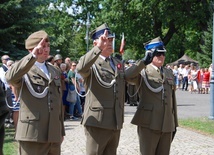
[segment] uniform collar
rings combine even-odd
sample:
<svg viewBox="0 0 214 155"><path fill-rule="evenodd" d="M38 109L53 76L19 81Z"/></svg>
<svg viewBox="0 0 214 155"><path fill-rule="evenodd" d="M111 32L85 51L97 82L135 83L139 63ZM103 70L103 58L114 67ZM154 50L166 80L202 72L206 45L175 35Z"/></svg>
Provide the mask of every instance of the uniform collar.
<svg viewBox="0 0 214 155"><path fill-rule="evenodd" d="M39 68L44 67L45 63L46 62L41 63L37 61L36 60L35 64L38 68L39 66Z"/></svg>
<svg viewBox="0 0 214 155"><path fill-rule="evenodd" d="M153 66L155 70L158 70L162 67L159 68L156 66L152 64L151 63L152 68Z"/></svg>

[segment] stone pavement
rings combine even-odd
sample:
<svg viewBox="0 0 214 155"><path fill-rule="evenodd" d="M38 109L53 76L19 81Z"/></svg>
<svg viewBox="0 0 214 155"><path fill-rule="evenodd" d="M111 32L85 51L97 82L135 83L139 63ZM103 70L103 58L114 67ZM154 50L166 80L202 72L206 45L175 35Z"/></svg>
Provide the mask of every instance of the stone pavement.
<svg viewBox="0 0 214 155"><path fill-rule="evenodd" d="M214 155L214 138L200 134L196 132L182 128L179 127L176 135L173 142L172 143L171 151L170 155ZM84 129L82 125L80 125L80 121L65 121L66 135L63 143L62 144L62 155L85 155L85 140ZM136 126L131 124L130 122L133 116L134 115L125 115L125 120L123 128L121 131L120 143L119 144L118 151L118 155L139 155L139 147Z"/></svg>

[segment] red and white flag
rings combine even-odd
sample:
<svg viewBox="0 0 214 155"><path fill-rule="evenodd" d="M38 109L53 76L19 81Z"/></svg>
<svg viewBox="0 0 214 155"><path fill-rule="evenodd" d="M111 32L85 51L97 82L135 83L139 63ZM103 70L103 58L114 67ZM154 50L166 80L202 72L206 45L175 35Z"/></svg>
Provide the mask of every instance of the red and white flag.
<svg viewBox="0 0 214 155"><path fill-rule="evenodd" d="M125 40L124 33L123 32L122 37L120 48L120 52L122 56L124 54Z"/></svg>

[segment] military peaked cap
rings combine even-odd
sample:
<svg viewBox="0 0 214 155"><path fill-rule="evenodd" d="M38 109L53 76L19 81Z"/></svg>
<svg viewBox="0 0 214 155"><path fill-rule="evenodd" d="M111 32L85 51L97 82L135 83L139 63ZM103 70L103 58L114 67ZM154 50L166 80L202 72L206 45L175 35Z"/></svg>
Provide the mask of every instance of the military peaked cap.
<svg viewBox="0 0 214 155"><path fill-rule="evenodd" d="M162 41L160 37L156 37L158 38L155 38L145 43L144 42L144 46L147 52L147 50L152 50L153 49L158 51L159 52L166 52L166 50Z"/></svg>
<svg viewBox="0 0 214 155"><path fill-rule="evenodd" d="M90 33L91 40L92 38L93 40L98 39L103 33L104 35L105 30L109 31L108 32L108 38L114 38L115 37L111 32L107 24L105 23L95 29L91 32Z"/></svg>

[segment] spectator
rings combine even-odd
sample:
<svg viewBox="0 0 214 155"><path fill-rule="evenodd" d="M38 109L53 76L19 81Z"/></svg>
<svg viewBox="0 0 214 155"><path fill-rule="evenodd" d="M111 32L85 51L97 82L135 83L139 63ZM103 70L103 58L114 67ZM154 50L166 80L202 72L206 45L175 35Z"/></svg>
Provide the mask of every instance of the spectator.
<svg viewBox="0 0 214 155"><path fill-rule="evenodd" d="M71 67L71 61L69 57L67 57L65 58L65 62L67 65L67 71L68 73Z"/></svg>
<svg viewBox="0 0 214 155"><path fill-rule="evenodd" d="M71 62L71 67L69 73L68 71L69 87L70 90L74 90L74 89L79 92L79 86L75 78L76 70L75 72L76 68L76 62L74 61ZM76 103L70 103L69 109L70 119L70 120L74 120L79 119L73 115L76 114L75 104L76 105L77 103L77 110L79 114L77 115L80 116L82 115L82 109L81 109L79 96L77 94L77 99Z"/></svg>
<svg viewBox="0 0 214 155"><path fill-rule="evenodd" d="M179 75L178 79L179 81L179 90L182 86L183 77L182 72L184 68L183 64L180 64L178 69Z"/></svg>
<svg viewBox="0 0 214 155"><path fill-rule="evenodd" d="M60 66L62 72L61 74L62 86L63 84L62 93L63 91L62 95L63 93L62 99L63 103L64 115L64 120L66 119L69 114L68 112L67 114L67 109L68 109L70 104L66 99L68 92L68 81L69 83L67 72L67 65L65 63L61 63Z"/></svg>
<svg viewBox="0 0 214 155"><path fill-rule="evenodd" d="M179 87L179 71L177 66L176 65L174 66L172 72L173 70L174 80L174 81L176 85L176 89L180 88Z"/></svg>
<svg viewBox="0 0 214 155"><path fill-rule="evenodd" d="M190 92L193 93L191 92L196 92L198 89L198 83L197 78L198 74L198 70L197 70L195 65L193 64L191 64L190 73L190 80L189 78L190 82Z"/></svg>
<svg viewBox="0 0 214 155"><path fill-rule="evenodd" d="M202 89L206 90L205 91L204 93L208 94L210 86L210 80L211 76L210 78L210 73L208 69L209 68L205 68L204 70L203 77L202 85Z"/></svg>
<svg viewBox="0 0 214 155"><path fill-rule="evenodd" d="M188 77L190 69L189 70L189 65L186 65L182 71L181 73L183 78L182 84L183 82L182 90L186 89L184 90L187 91L188 91Z"/></svg>
<svg viewBox="0 0 214 155"><path fill-rule="evenodd" d="M198 84L198 93L200 94L204 93L202 86L203 77L204 69L205 68L201 68L198 72L197 76Z"/></svg>
<svg viewBox="0 0 214 155"><path fill-rule="evenodd" d="M78 80L79 90L80 101L82 110L82 114L84 111L85 97L85 93L84 80L80 74L78 73L76 73L76 76Z"/></svg>
<svg viewBox="0 0 214 155"><path fill-rule="evenodd" d="M61 62L62 64L62 56L59 54L58 54L54 56L54 66L55 66L61 70L60 67Z"/></svg>
<svg viewBox="0 0 214 155"><path fill-rule="evenodd" d="M7 82L5 78L5 74L8 69L7 64L7 63L10 59L11 58L7 55L3 55L1 58L2 62L2 66L0 68L0 80L4 83L6 91L6 95L7 103L9 107L13 107L12 96L12 91L9 84ZM5 120L5 126L8 127L13 127L12 111L12 108L8 108L10 109L9 114Z"/></svg>
<svg viewBox="0 0 214 155"><path fill-rule="evenodd" d="M13 105L12 112L12 116L15 129L17 128L18 119L19 115L19 111L20 105L18 97L19 97L18 91L14 86L10 85L12 92L12 99ZM15 61L9 60L8 59L7 64L8 69L9 69L13 66L14 62Z"/></svg>

